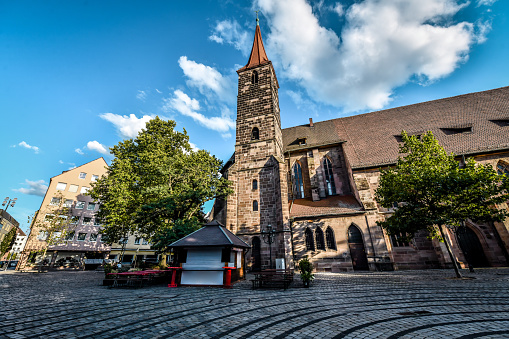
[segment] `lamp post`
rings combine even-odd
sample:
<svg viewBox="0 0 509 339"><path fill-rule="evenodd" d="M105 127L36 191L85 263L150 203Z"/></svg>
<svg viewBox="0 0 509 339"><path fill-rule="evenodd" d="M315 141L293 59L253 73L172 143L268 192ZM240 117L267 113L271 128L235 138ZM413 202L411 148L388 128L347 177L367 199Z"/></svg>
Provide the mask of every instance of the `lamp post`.
<svg viewBox="0 0 509 339"><path fill-rule="evenodd" d="M271 244L275 242L275 236L276 232L274 228L269 224L268 226L267 224L266 230L262 230L261 233L263 241L269 245L269 258L270 268L272 268L272 248Z"/></svg>
<svg viewBox="0 0 509 339"><path fill-rule="evenodd" d="M6 212L9 207L14 207L15 203L16 205L17 198L9 199L11 198L7 197L3 200L2 207L6 206L4 210ZM7 263L7 267L4 269L7 270L10 264L10 258L12 257L12 253L10 256L9 254L9 259ZM14 240L15 241L17 234L17 232L15 232L13 241ZM2 215L0 215L0 225L1 223ZM3 226L0 226L0 230L2 227ZM17 227L16 228L17 230Z"/></svg>

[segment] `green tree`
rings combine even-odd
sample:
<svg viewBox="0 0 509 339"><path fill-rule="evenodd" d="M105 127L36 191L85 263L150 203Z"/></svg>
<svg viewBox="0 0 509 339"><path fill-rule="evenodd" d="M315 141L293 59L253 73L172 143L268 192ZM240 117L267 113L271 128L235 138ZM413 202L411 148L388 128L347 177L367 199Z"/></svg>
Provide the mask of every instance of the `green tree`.
<svg viewBox="0 0 509 339"><path fill-rule="evenodd" d="M447 153L434 137L432 133L428 132L420 139L416 136L409 136L403 131L403 143L400 147L399 153L405 155L399 157L396 166L381 171L380 183L376 191L375 198L379 204L386 208L398 206L390 217L378 224L386 230L389 235L404 233L408 234L409 239L413 238L417 231L425 229L429 232L430 236L443 239L453 264L457 277L461 277L449 244L444 234L443 225L458 227L467 219L475 221L503 221L507 216L507 210L497 208L497 205L509 199L509 181L504 175L500 175L489 165L478 165L472 158L468 158L464 166L460 166L454 155Z"/></svg>
<svg viewBox="0 0 509 339"><path fill-rule="evenodd" d="M98 214L105 226L101 232L107 236L109 242L115 242L130 234L138 234L149 240L162 253L177 235L181 237L196 229L196 225L203 220L202 206L206 201L219 197L224 197L230 193L229 182L220 176L221 161L203 150L192 151L186 131L181 132L175 131L175 121L163 121L157 117L148 122L135 139L124 140L112 148L111 152L115 157L106 175L98 180L93 186L90 195L102 204Z"/></svg>
<svg viewBox="0 0 509 339"><path fill-rule="evenodd" d="M17 228L13 226L9 232L5 235L1 243L0 244L0 257L1 257L6 253L11 250L14 244L16 236L16 232Z"/></svg>

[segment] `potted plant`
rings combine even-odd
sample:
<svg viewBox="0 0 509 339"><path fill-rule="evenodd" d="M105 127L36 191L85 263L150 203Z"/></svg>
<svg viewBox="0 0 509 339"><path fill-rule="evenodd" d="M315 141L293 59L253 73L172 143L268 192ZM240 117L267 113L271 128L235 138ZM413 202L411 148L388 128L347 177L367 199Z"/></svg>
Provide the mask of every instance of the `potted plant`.
<svg viewBox="0 0 509 339"><path fill-rule="evenodd" d="M309 261L307 257L305 257L305 258L299 261L299 266L300 276L303 282L305 288L309 287L310 283L314 278L314 274L312 273L313 269L312 263Z"/></svg>

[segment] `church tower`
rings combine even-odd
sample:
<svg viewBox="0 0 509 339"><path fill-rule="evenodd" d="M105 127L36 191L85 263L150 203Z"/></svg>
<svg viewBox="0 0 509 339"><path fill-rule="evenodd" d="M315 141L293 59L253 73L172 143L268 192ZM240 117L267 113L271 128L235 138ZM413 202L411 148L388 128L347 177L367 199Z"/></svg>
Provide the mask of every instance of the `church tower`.
<svg viewBox="0 0 509 339"><path fill-rule="evenodd" d="M252 50L247 65L238 70L238 87L235 156L234 163L228 172L228 179L233 181L235 193L228 197L226 223L228 228L253 247L245 261L254 269L275 267L275 258L285 258L285 267L292 267L291 238L289 226L289 216L287 191L287 174L284 159L278 95L278 81L272 64L266 54L257 17L257 22ZM270 248L263 232L272 229L276 231Z"/></svg>

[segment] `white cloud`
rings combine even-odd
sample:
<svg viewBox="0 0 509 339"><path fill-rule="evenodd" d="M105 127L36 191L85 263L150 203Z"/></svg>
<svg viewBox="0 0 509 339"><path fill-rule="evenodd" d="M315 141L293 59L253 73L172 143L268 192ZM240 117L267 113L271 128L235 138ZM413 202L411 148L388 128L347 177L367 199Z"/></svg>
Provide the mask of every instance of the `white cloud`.
<svg viewBox="0 0 509 339"><path fill-rule="evenodd" d="M63 164L65 163L61 160L59 160L60 165L61 164Z"/></svg>
<svg viewBox="0 0 509 339"><path fill-rule="evenodd" d="M90 150L94 150L102 154L109 154L109 150L103 145L97 141L93 140L95 141L89 141L86 146L86 148Z"/></svg>
<svg viewBox="0 0 509 339"><path fill-rule="evenodd" d="M110 113L104 113L100 115L101 118L110 122L114 124L121 136L129 138L133 138L137 136L140 131L145 128L147 122L154 117L145 114L142 118L137 118L133 113L128 116L124 116L116 114Z"/></svg>
<svg viewBox="0 0 509 339"><path fill-rule="evenodd" d="M81 155L84 155L84 153L80 148L76 148L75 151L77 153Z"/></svg>
<svg viewBox="0 0 509 339"><path fill-rule="evenodd" d="M162 92L156 88L157 89L155 89L157 93L162 94Z"/></svg>
<svg viewBox="0 0 509 339"><path fill-rule="evenodd" d="M334 31L321 26L310 5L304 0L257 0L256 6L270 19L271 30L266 45L273 59L281 65L284 76L299 83L314 100L337 106L342 106L348 111L382 108L390 102L393 89L404 84L414 77L424 83L435 81L448 75L461 63L467 60L471 45L479 41L472 22L453 23L453 16L468 4L450 0L409 1L405 0L368 0L355 3L345 10L345 25L342 30L341 39Z"/></svg>
<svg viewBox="0 0 509 339"><path fill-rule="evenodd" d="M332 10L337 13L338 16L342 17L344 14L344 9L341 3L337 2L333 7Z"/></svg>
<svg viewBox="0 0 509 339"><path fill-rule="evenodd" d="M27 186L28 184L28 188L24 188L14 189L14 191L24 194L30 195L34 195L43 197L48 189L48 185L46 184L44 180L32 181L26 179L25 182Z"/></svg>
<svg viewBox="0 0 509 339"><path fill-rule="evenodd" d="M141 90L138 90L137 95L136 93L136 98L142 101L146 101L145 100L147 96L146 92Z"/></svg>
<svg viewBox="0 0 509 339"><path fill-rule="evenodd" d="M241 27L236 20L225 20L216 22L216 25L213 29L211 36L209 36L209 39L218 43L223 44L228 44L233 46L238 50L242 52L242 54L246 56L250 53L252 41L250 40L248 32Z"/></svg>
<svg viewBox="0 0 509 339"><path fill-rule="evenodd" d="M235 89L233 85L233 81L229 78L224 76L214 68L196 62L191 60L188 60L186 56L181 56L178 61L179 65L188 79L185 83L191 87L196 87L203 94L212 99L217 99L221 101L233 103L235 99Z"/></svg>
<svg viewBox="0 0 509 339"><path fill-rule="evenodd" d="M486 6L490 6L494 4L497 0L478 0L477 3L477 5L478 7L483 5Z"/></svg>
<svg viewBox="0 0 509 339"><path fill-rule="evenodd" d="M34 151L34 153L38 153L39 151L39 147L30 145L24 141L21 141L17 146L19 146L25 148L30 149ZM13 145L12 147L17 147L15 146L17 145Z"/></svg>
<svg viewBox="0 0 509 339"><path fill-rule="evenodd" d="M195 152L199 150L200 150L196 145L196 144L189 142L190 145L192 150Z"/></svg>
<svg viewBox="0 0 509 339"><path fill-rule="evenodd" d="M208 117L198 112L200 109L200 105L197 99L191 98L186 94L180 90L176 90L173 97L164 100L165 103L163 108L167 111L173 110L178 112L183 115L190 117L197 122L206 128L220 132L224 138L231 137L230 130L235 128L235 122L231 118L231 113L227 107L223 107L221 117Z"/></svg>

